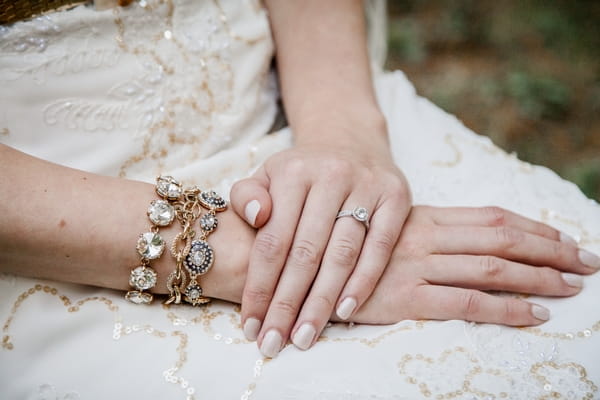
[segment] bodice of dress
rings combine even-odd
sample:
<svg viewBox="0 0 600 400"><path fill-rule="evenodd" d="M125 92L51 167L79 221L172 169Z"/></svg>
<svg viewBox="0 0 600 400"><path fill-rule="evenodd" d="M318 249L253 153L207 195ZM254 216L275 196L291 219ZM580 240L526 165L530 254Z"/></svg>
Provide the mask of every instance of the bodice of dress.
<svg viewBox="0 0 600 400"><path fill-rule="evenodd" d="M187 168L191 172L186 175L209 176L208 184L218 182L221 177L210 166L210 159L224 149L242 148L251 157L252 144L269 130L276 112L275 82L270 69L273 47L266 11L258 0L233 1L142 0L127 6L98 11L92 6L82 6L0 28L0 141L38 157L65 165L98 173L151 181L159 172L175 173Z"/></svg>

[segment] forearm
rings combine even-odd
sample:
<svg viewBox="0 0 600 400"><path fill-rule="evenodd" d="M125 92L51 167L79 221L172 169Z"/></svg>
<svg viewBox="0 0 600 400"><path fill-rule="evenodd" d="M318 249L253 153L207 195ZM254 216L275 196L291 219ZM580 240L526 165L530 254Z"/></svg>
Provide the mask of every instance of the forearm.
<svg viewBox="0 0 600 400"><path fill-rule="evenodd" d="M318 132L322 140L323 130L312 128L321 127L325 123L345 123L349 116L359 116L361 120L374 124L383 124L383 118L376 101L372 80L366 42L365 25L362 2L357 0L307 1L287 1L267 0L276 46L276 56L284 105L290 124L295 130L297 141L310 140L312 132ZM346 133L338 130L331 130L330 135L338 135ZM376 134L385 135L385 129L380 129Z"/></svg>
<svg viewBox="0 0 600 400"><path fill-rule="evenodd" d="M151 201L157 197L151 184L97 175L64 167L34 158L0 144L1 175L0 181L0 270L28 276L127 290L130 270L141 262L135 246L139 234L148 231L151 225L145 213ZM201 279L206 295L240 302L249 249L255 233L233 211L219 213L219 227L209 238L215 252L215 267ZM175 266L167 248L162 257L152 263L160 279L154 289L158 293L166 293L166 278ZM168 245L181 228L175 223L159 231Z"/></svg>

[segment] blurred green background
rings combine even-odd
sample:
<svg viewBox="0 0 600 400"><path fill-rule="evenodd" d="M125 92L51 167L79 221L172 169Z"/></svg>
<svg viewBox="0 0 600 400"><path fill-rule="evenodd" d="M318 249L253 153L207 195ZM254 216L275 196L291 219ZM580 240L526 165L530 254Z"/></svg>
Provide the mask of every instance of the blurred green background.
<svg viewBox="0 0 600 400"><path fill-rule="evenodd" d="M492 1L470 0L388 0L389 48L387 69L402 69L415 85L418 92L449 112L457 115L468 127L481 134L488 135L497 145L529 162L548 166L565 178L575 182L587 196L600 201L600 0L500 0Z"/></svg>

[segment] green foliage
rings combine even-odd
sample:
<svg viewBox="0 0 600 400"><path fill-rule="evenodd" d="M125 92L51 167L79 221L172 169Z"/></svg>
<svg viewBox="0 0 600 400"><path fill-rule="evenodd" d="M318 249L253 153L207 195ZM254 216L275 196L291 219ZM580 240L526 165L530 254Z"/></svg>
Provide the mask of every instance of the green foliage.
<svg viewBox="0 0 600 400"><path fill-rule="evenodd" d="M506 78L506 86L507 94L512 97L517 101L520 112L525 116L531 119L547 118L552 119L560 119L564 117L569 110L570 102L570 95L569 88L558 79L548 76L542 76L522 71L511 71Z"/></svg>

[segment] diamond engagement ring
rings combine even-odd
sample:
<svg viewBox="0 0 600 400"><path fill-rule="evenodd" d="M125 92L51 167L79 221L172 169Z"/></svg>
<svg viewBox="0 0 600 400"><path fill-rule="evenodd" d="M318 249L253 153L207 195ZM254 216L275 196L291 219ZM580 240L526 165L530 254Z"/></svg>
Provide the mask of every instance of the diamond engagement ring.
<svg viewBox="0 0 600 400"><path fill-rule="evenodd" d="M357 207L352 210L342 210L337 213L336 219L343 217L352 217L356 220L360 222L365 226L368 231L369 227L369 214L366 208L362 207Z"/></svg>

